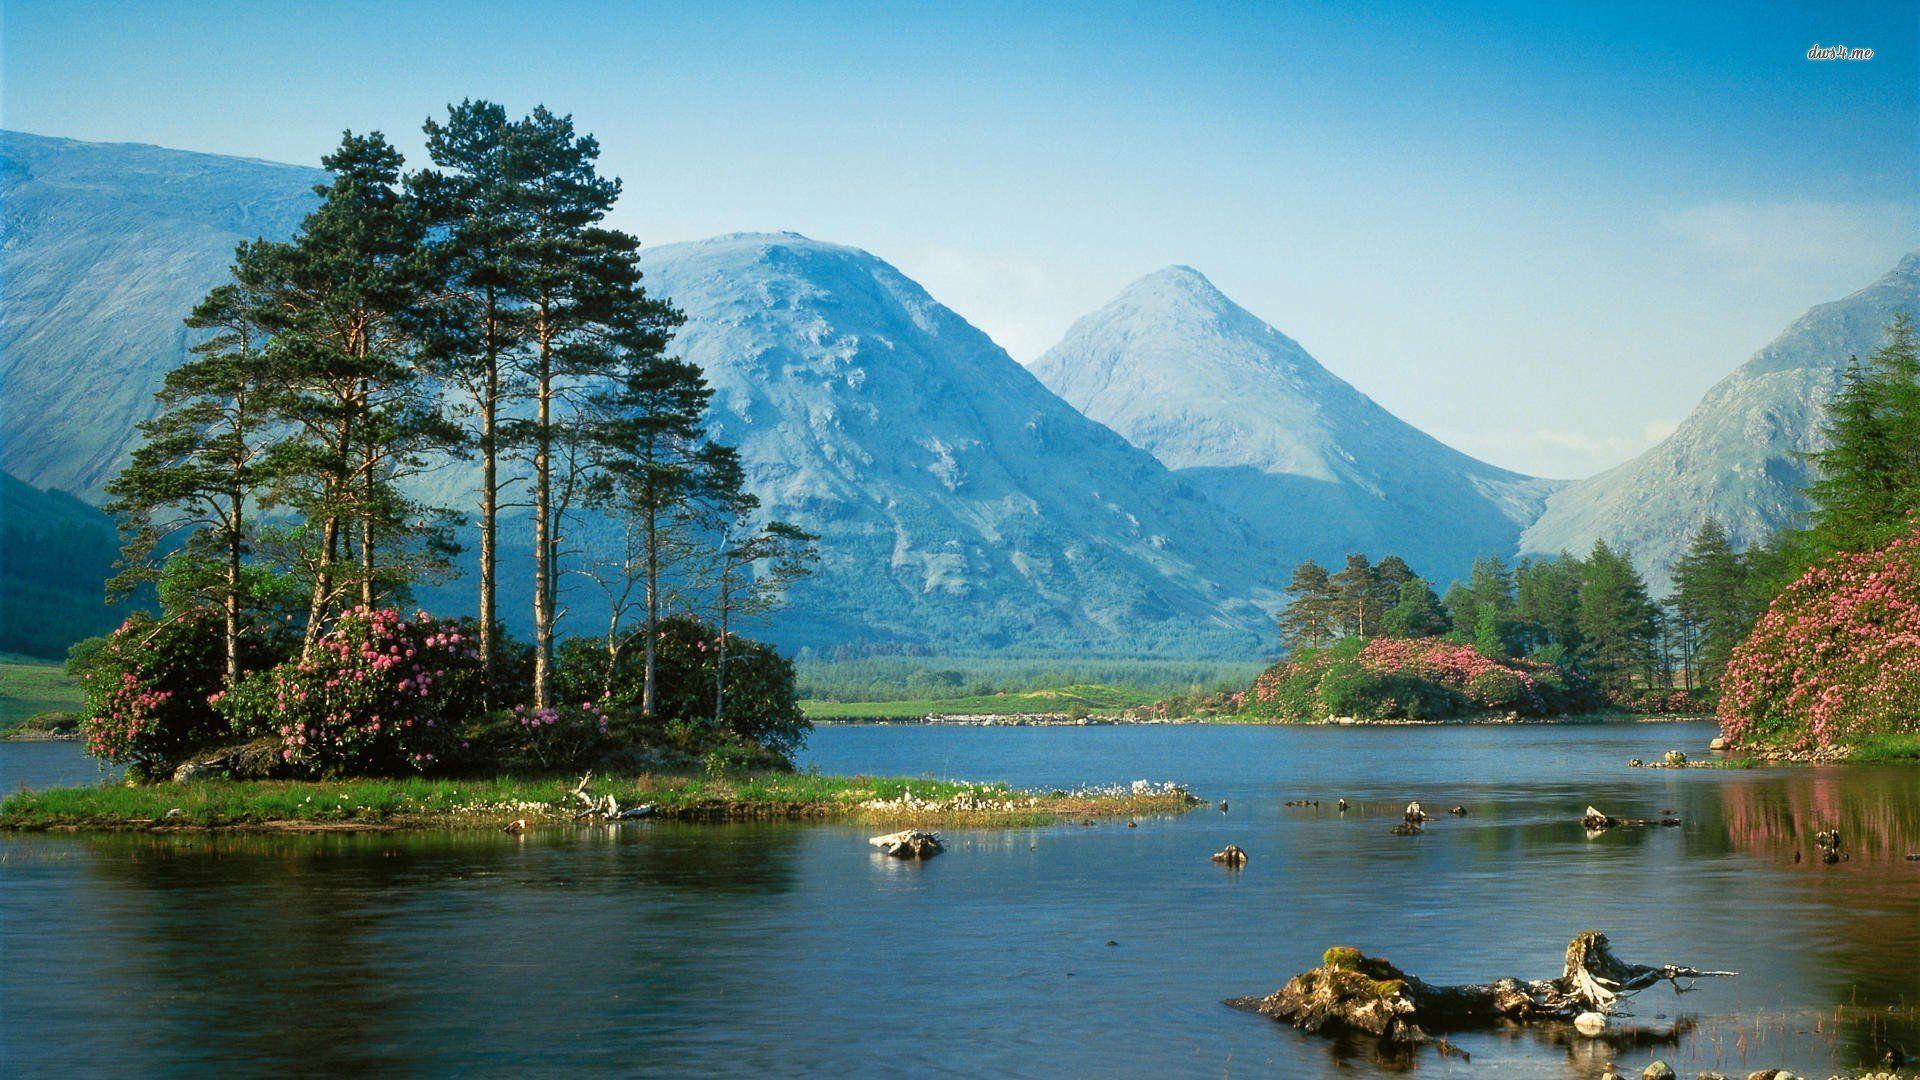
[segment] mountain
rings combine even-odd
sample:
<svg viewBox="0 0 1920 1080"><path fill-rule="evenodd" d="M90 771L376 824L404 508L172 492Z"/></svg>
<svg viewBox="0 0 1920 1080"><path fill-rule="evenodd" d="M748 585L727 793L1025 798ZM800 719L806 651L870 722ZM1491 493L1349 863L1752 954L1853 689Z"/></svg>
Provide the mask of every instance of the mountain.
<svg viewBox="0 0 1920 1080"><path fill-rule="evenodd" d="M807 620L806 638L924 641L959 647L1003 648L1063 645L1157 651L1191 647L1257 649L1268 620L1256 605L1257 582L1240 566L1254 539L1146 453L1071 409L983 334L888 264L861 250L784 233L736 235L646 250L642 262L651 291L671 298L689 317L674 342L677 353L701 365L714 386L713 421L717 436L738 447L759 495L774 513L822 534L823 565L782 621Z"/></svg>
<svg viewBox="0 0 1920 1080"><path fill-rule="evenodd" d="M1556 483L1502 470L1450 448L1396 417L1323 367L1299 344L1228 299L1198 270L1176 265L1141 278L1100 309L1076 321L1062 341L1031 365L1041 380L1073 406L1149 452L1257 531L1269 556L1287 565L1308 557L1336 566L1349 553L1399 554L1425 575L1444 581L1463 574L1476 556L1509 553Z"/></svg>
<svg viewBox="0 0 1920 1080"><path fill-rule="evenodd" d="M260 236L287 237L314 201L310 188L324 176L319 170L132 144L102 144L0 131L0 388L0 467L29 484L57 487L94 498L124 459L166 371L184 359L187 340L182 320L205 292L224 279L236 244Z"/></svg>
<svg viewBox="0 0 1920 1080"><path fill-rule="evenodd" d="M1718 518L1738 547L1761 543L1780 527L1796 523L1808 506L1800 493L1809 476L1809 465L1798 455L1821 446L1822 408L1838 389L1850 356L1867 356L1884 342L1884 327L1900 310L1920 316L1920 253L1914 253L1869 286L1841 299L1814 307L1712 389L1669 437L1629 462L1558 491L1521 539L1526 552L1583 551L1599 539L1630 549L1651 581L1664 589L1672 563L1685 549L1692 534L1708 516Z"/></svg>
<svg viewBox="0 0 1920 1080"><path fill-rule="evenodd" d="M73 640L112 629L125 613L104 603L104 587L119 551L115 525L102 511L62 491L44 491L0 472L0 651L52 658L62 658Z"/></svg>
<svg viewBox="0 0 1920 1080"><path fill-rule="evenodd" d="M886 263L853 249L785 235L732 237L647 251L649 285L689 313L675 348L705 366L719 391L714 415L720 437L737 442L767 506L822 533L825 562L778 624L789 642L916 641L948 647L1253 651L1266 628L1257 584L1236 558L1252 538L1152 458L1063 404L988 339ZM6 291L0 318L0 465L32 487L58 487L95 500L130 448L165 373L185 356L183 317L224 276L236 243L292 235L325 174L313 169L134 145L99 144L0 132L0 280ZM467 486L451 474L428 482L447 493ZM430 593L454 601L459 587Z"/></svg>

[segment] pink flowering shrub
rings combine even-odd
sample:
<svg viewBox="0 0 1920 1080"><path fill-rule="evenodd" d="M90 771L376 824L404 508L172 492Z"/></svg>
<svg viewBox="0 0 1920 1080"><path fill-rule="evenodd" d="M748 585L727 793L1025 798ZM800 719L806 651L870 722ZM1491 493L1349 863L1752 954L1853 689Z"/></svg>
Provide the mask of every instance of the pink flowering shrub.
<svg viewBox="0 0 1920 1080"><path fill-rule="evenodd" d="M459 747L464 726L479 715L484 700L482 675L471 625L461 621L437 620L420 611L410 621L392 609L359 609L344 614L308 655L295 658L245 681L220 703L239 731L279 737L282 758L291 771L309 775L390 775L431 770Z"/></svg>
<svg viewBox="0 0 1920 1080"><path fill-rule="evenodd" d="M1718 714L1722 732L1731 744L1824 750L1868 734L1920 732L1920 532L1870 552L1836 555L1816 564L1776 597L1747 640L1735 649L1722 680Z"/></svg>
<svg viewBox="0 0 1920 1080"><path fill-rule="evenodd" d="M1310 651L1269 668L1256 679L1249 697L1248 712L1296 722L1350 716L1365 719L1439 719L1483 710L1536 715L1590 710L1602 702L1591 682L1566 669L1533 660L1490 658L1471 645L1434 637L1402 638L1347 639L1328 649Z"/></svg>
<svg viewBox="0 0 1920 1080"><path fill-rule="evenodd" d="M78 647L69 667L86 697L86 711L80 727L87 753L104 761L127 766L135 779L163 777L200 746L228 734L228 727L208 701L220 687L224 670L223 646L218 627L204 617L183 616L163 621L138 613L109 635Z"/></svg>
<svg viewBox="0 0 1920 1080"><path fill-rule="evenodd" d="M585 701L576 706L541 709L519 704L513 708L508 729L511 744L528 764L542 768L570 767L588 762L607 744L609 735L609 716L597 702Z"/></svg>

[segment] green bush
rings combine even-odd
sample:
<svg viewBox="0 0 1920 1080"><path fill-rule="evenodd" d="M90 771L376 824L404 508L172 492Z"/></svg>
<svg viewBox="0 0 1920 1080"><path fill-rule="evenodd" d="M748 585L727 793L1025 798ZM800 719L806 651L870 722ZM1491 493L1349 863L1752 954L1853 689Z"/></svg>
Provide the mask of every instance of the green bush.
<svg viewBox="0 0 1920 1080"><path fill-rule="evenodd" d="M231 725L213 705L221 690L225 671L224 640L219 622L204 614L185 613L162 619L142 613L130 617L110 635L78 643L71 652L67 669L80 685L87 701L81 728L89 755L126 767L135 780L167 776L199 747L232 735ZM242 664L253 666L270 663L281 654L281 642L247 639Z"/></svg>
<svg viewBox="0 0 1920 1080"><path fill-rule="evenodd" d="M608 655L603 640L571 639L561 644L555 690L563 702L595 702L613 718L616 726L647 742L693 743L694 733L705 729L713 741L740 740L788 756L800 745L809 726L798 706L793 665L770 646L733 634L728 638L725 707L720 729L713 728L718 633L697 620L682 616L663 620L657 640L656 706L652 720L643 720L644 652L638 641L626 646L608 678Z"/></svg>

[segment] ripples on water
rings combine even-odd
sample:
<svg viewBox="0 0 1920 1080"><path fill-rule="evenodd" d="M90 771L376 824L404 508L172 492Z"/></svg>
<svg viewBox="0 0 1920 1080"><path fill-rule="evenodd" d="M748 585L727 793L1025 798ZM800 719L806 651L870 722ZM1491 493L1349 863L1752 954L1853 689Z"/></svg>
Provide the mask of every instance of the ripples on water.
<svg viewBox="0 0 1920 1080"><path fill-rule="evenodd" d="M1186 781L1211 804L1179 818L1019 831L952 830L950 853L918 866L876 856L853 826L634 826L576 833L273 837L11 836L0 840L0 1053L10 1072L276 1070L419 1072L591 1070L714 1074L963 1072L1016 1075L1598 1075L1609 1059L1636 1071L1658 1055L1686 1071L1788 1065L1811 1071L1877 1060L1882 1037L1920 1048L1920 862L1920 773L1900 769L1634 770L1624 761L1706 744L1704 724L1544 728L1308 729L1211 726L1065 729L834 728L816 732L805 760L825 771L951 776L1053 788L1145 778ZM1370 1046L1312 1038L1219 1004L1225 997L1272 991L1335 942L1356 945L1437 982L1556 974L1565 940L1583 928L1607 929L1625 959L1742 970L1682 998L1652 990L1636 1002L1644 1029L1611 1044L1537 1031L1459 1035L1472 1063L1427 1053L1385 1060ZM9 787L92 774L73 748L0 743L0 779ZM1576 820L1589 801L1623 818L1678 811L1685 825L1586 837ZM1407 800L1469 809L1409 839L1385 832ZM1852 858L1831 868L1812 857L1811 832L1839 824ZM1206 860L1228 841L1247 849L1251 865L1233 873Z"/></svg>

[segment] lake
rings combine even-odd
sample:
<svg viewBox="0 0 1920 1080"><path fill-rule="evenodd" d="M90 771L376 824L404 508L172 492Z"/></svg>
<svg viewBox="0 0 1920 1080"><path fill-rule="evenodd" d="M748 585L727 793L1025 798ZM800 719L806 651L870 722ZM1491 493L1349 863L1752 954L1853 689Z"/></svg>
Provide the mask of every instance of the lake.
<svg viewBox="0 0 1920 1080"><path fill-rule="evenodd" d="M1787 1066L1811 1073L1878 1060L1883 1038L1920 1050L1920 861L1920 772L1901 768L1627 769L1672 747L1701 757L1713 730L1702 723L1544 727L1302 728L1213 725L1065 728L833 727L815 732L801 761L822 770L1002 780L1038 788L1162 778L1186 783L1209 804L1180 817L1023 830L948 830L949 852L921 865L877 856L859 826L633 824L571 832L292 836L0 835L0 1060L8 1074L250 1072L820 1074L1436 1076L1597 1076L1610 1059L1635 1074L1657 1056L1681 1071ZM1611 1043L1543 1032L1470 1032L1453 1040L1472 1057L1381 1057L1373 1047L1308 1036L1220 1002L1276 989L1334 944L1353 944L1434 982L1557 975L1565 942L1587 928L1607 930L1624 960L1740 970L1679 998L1661 987L1634 999L1635 1027ZM98 776L73 744L0 743L0 782L8 789ZM1577 820L1588 803L1621 818L1679 814L1683 825L1586 835ZM1435 811L1461 804L1414 838L1387 833L1410 798ZM1829 867L1814 857L1812 832L1838 825L1851 859ZM1230 841L1251 855L1238 872L1207 860Z"/></svg>

